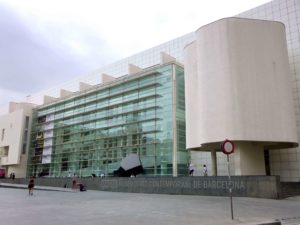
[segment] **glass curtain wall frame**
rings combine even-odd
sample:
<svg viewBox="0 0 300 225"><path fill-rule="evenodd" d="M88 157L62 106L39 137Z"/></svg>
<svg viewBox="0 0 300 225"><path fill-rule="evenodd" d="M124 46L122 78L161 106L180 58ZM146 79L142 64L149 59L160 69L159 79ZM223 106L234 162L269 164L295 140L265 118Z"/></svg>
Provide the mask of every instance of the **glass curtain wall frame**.
<svg viewBox="0 0 300 225"><path fill-rule="evenodd" d="M72 97L61 102L38 108L32 123L31 144L28 162L28 176L39 176L62 177L77 175L82 176L98 175L103 174L112 175L114 170L119 169L120 161L130 153L135 153L139 155L145 171L144 175L155 176L172 175L172 147L173 143L171 126L172 122L172 64L155 68L151 71L139 76L132 76L106 87L96 89L89 93Z"/></svg>
<svg viewBox="0 0 300 225"><path fill-rule="evenodd" d="M174 67L175 67L176 81L176 134L177 140L176 138L177 152L177 174L180 176L184 175L188 175L188 166L189 158L188 153L186 149L186 133L185 112L185 93L184 70L182 67L175 64Z"/></svg>

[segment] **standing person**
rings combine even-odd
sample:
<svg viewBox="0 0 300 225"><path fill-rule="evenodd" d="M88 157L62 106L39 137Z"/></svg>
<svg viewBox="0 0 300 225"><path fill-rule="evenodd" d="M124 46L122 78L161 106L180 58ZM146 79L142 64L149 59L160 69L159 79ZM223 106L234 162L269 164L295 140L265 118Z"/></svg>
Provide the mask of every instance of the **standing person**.
<svg viewBox="0 0 300 225"><path fill-rule="evenodd" d="M34 184L34 179L35 178L31 177L28 184L29 196L32 195L33 195L33 190L35 185Z"/></svg>
<svg viewBox="0 0 300 225"><path fill-rule="evenodd" d="M204 163L203 168L203 175L206 176L208 175L208 171L206 165Z"/></svg>
<svg viewBox="0 0 300 225"><path fill-rule="evenodd" d="M72 189L75 189L77 184L76 180L77 179L73 178L72 183Z"/></svg>
<svg viewBox="0 0 300 225"><path fill-rule="evenodd" d="M189 176L193 176L195 168L193 164L191 162L189 165Z"/></svg>

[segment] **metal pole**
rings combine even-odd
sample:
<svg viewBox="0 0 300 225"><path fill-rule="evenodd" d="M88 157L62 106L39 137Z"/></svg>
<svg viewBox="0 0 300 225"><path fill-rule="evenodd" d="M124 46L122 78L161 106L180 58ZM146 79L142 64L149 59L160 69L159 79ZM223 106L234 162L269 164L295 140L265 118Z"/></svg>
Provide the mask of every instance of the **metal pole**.
<svg viewBox="0 0 300 225"><path fill-rule="evenodd" d="M228 182L230 197L230 203L231 213L231 217L232 221L234 218L233 213L233 209L232 194L232 190L231 181L230 170L229 159L229 155L228 153L227 158L228 174L228 178L229 182Z"/></svg>

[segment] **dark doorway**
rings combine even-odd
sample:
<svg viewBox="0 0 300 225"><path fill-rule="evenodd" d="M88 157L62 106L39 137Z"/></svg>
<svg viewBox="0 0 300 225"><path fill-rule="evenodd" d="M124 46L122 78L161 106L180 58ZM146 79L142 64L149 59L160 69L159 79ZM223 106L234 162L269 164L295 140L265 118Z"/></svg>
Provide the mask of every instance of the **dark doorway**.
<svg viewBox="0 0 300 225"><path fill-rule="evenodd" d="M269 176L271 175L270 168L270 163L269 150L264 150L264 159L265 163L266 175Z"/></svg>

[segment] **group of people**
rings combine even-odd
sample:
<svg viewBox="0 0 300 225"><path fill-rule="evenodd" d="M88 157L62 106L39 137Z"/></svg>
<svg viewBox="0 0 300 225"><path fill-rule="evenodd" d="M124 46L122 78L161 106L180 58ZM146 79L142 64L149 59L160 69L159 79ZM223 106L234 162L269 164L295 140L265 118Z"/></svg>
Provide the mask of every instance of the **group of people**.
<svg viewBox="0 0 300 225"><path fill-rule="evenodd" d="M15 178L15 173L13 172L11 173L10 174L10 179L14 180Z"/></svg>
<svg viewBox="0 0 300 225"><path fill-rule="evenodd" d="M195 166L191 163L190 162L188 169L189 167L189 176L193 176L195 171ZM208 174L208 170L206 165L204 163L203 168L203 176L207 176Z"/></svg>
<svg viewBox="0 0 300 225"><path fill-rule="evenodd" d="M77 188L78 186L80 191L86 191L86 189L84 185L76 180L76 177L74 173L74 176L72 180L72 188L73 190ZM31 196L33 195L34 185L35 187L34 177L31 177L29 181L28 186L29 196ZM195 167L191 162L188 167L189 171L189 176L193 176L195 171ZM207 166L204 163L203 168L203 176L207 176L208 174ZM10 176L11 179L14 179L15 177L14 173L13 172ZM133 176L134 175L130 176L133 177Z"/></svg>

